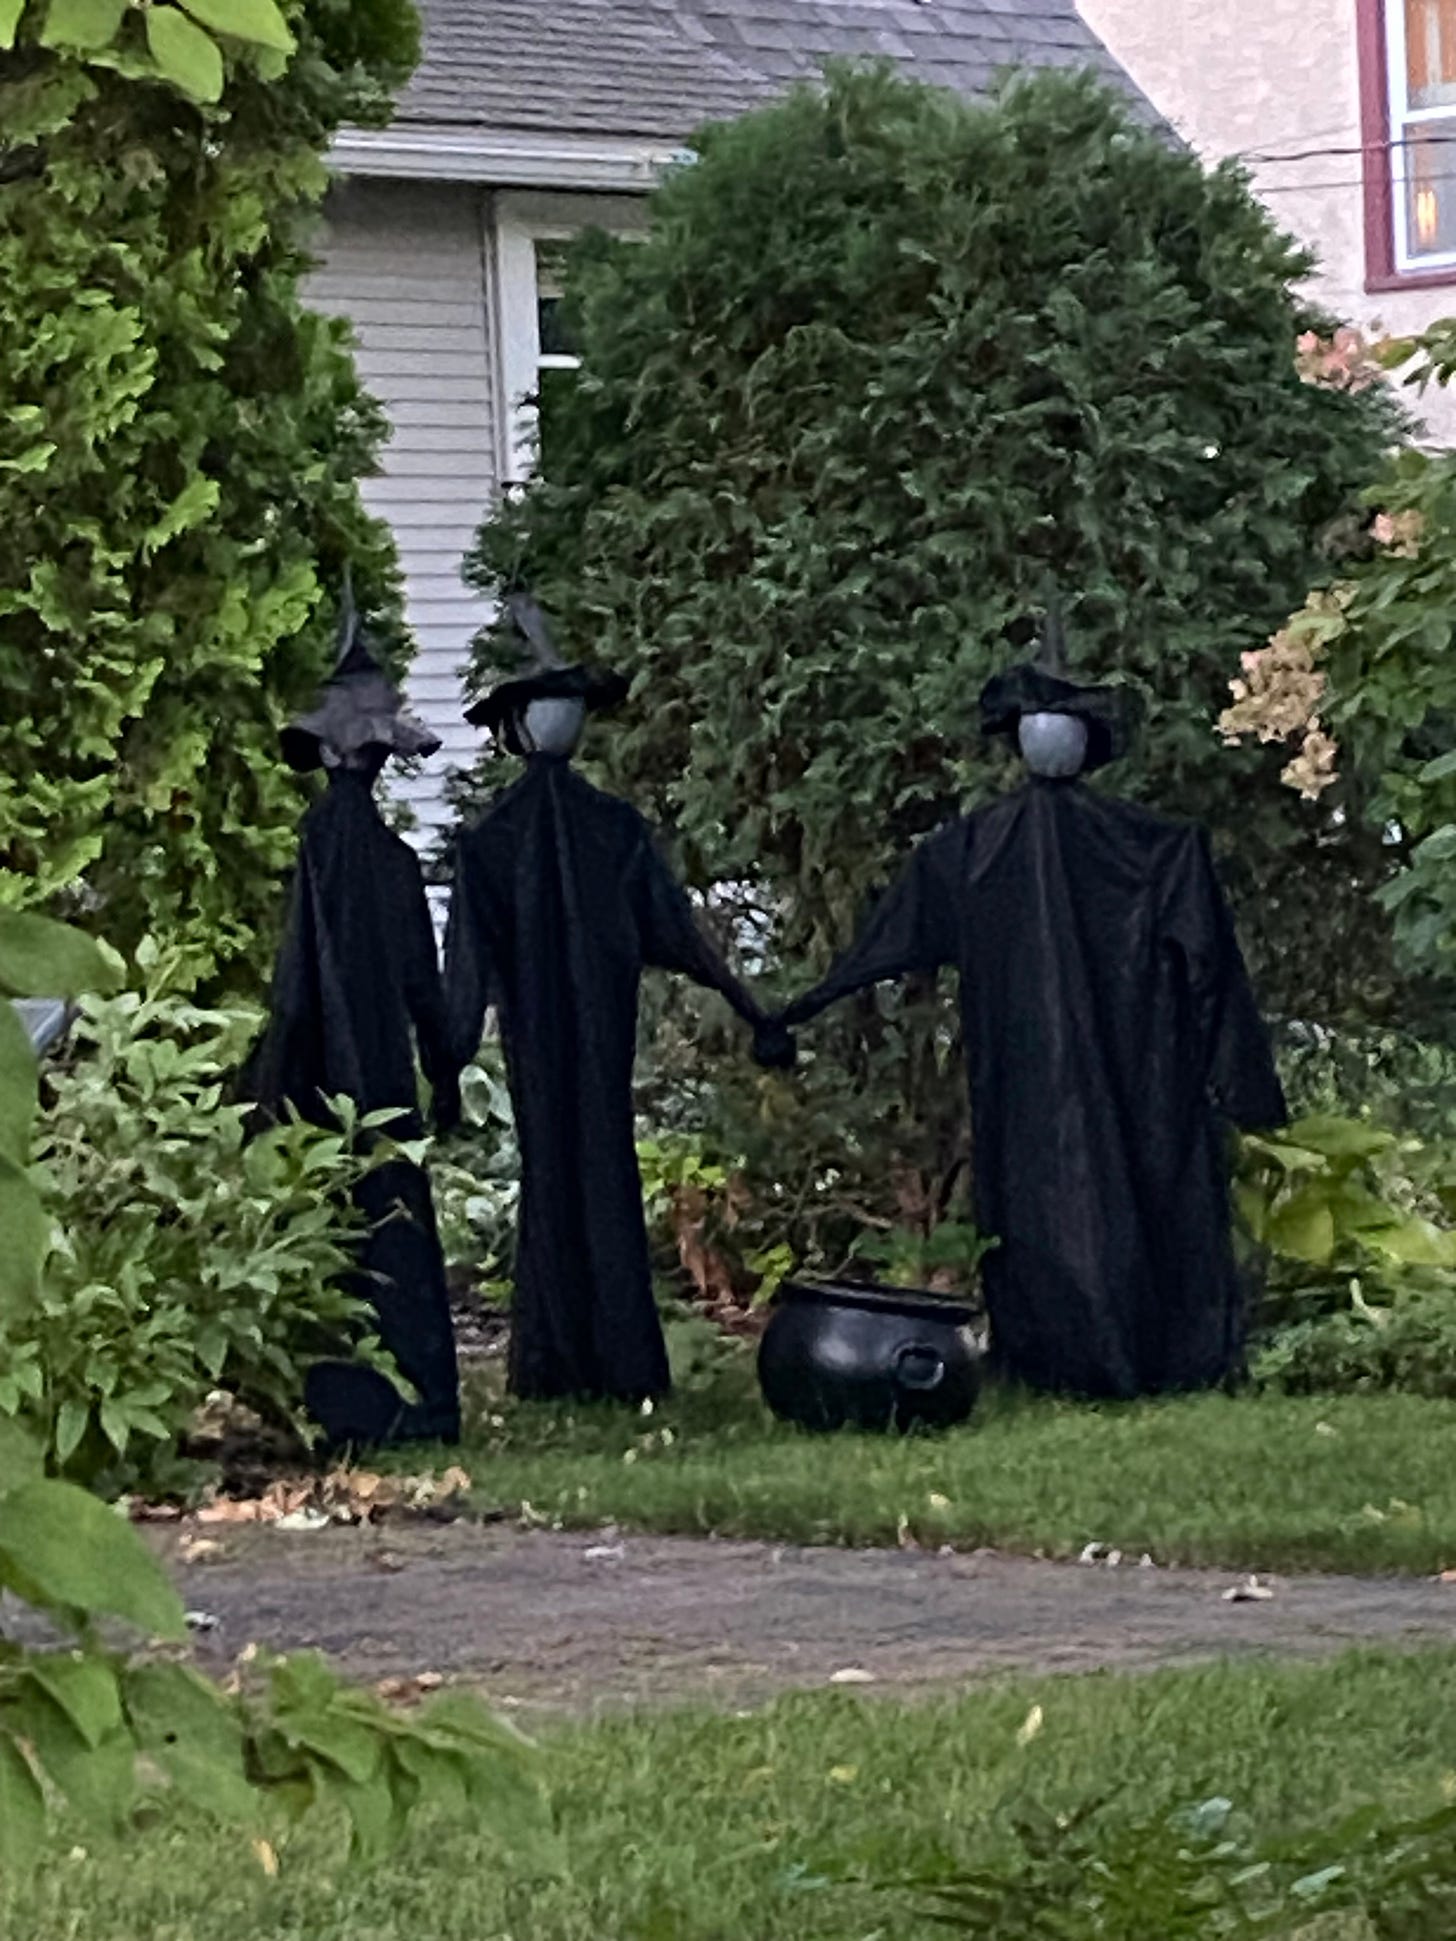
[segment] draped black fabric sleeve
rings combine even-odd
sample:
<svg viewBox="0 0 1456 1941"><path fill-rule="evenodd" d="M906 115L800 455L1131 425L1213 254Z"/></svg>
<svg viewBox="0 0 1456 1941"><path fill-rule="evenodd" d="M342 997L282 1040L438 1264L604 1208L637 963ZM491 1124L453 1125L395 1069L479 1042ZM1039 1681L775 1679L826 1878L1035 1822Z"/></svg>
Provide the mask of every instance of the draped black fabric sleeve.
<svg viewBox="0 0 1456 1941"><path fill-rule="evenodd" d="M876 983L915 974L931 975L956 957L952 905L938 868L940 850L934 837L916 850L900 875L876 903L855 942L835 960L824 980L785 1008L782 1021L793 1027L809 1020L843 998Z"/></svg>
<svg viewBox="0 0 1456 1941"><path fill-rule="evenodd" d="M1184 960L1198 1032L1206 1087L1222 1115L1242 1130L1269 1129L1286 1123L1287 1109L1270 1044L1237 939L1231 913L1219 883L1207 834L1192 830L1178 862L1164 917L1164 932Z"/></svg>
<svg viewBox="0 0 1456 1941"><path fill-rule="evenodd" d="M651 835L644 831L633 870L633 899L643 964L685 975L701 986L720 992L740 1018L753 1027L755 1056L764 1064L783 1065L793 1063L793 1044L781 1025L769 1016L733 972L698 920L686 892L673 875Z"/></svg>
<svg viewBox="0 0 1456 1941"><path fill-rule="evenodd" d="M443 981L447 1064L458 1075L473 1059L479 1047L492 991L492 950L483 897L474 881L468 844L457 844L452 892L446 932Z"/></svg>

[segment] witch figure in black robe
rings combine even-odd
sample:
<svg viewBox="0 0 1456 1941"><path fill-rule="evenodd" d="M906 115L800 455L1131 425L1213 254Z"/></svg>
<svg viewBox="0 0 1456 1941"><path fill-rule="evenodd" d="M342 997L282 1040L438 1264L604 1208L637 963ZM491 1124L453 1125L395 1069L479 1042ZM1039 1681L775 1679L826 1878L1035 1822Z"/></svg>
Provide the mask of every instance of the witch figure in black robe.
<svg viewBox="0 0 1456 1941"><path fill-rule="evenodd" d="M632 1088L640 976L645 965L678 972L721 994L756 1031L755 1051L764 1064L792 1062L792 1040L769 1021L702 930L636 809L588 784L570 765L586 716L624 699L627 682L614 675L560 663L539 608L519 593L507 600L508 617L536 661L535 670L500 685L467 712L526 762L525 775L503 791L458 842L446 951L446 985L456 1063L464 1066L478 1049L487 1007L497 1011L520 1145L521 1187L509 1369L509 1387L518 1397L645 1400L668 1392L668 1357L654 1299L635 1140Z"/></svg>
<svg viewBox="0 0 1456 1941"><path fill-rule="evenodd" d="M386 760L433 754L440 742L411 716L369 649L346 588L338 665L315 708L284 729L283 755L299 773L325 769L329 788L304 815L286 930L276 968L268 1026L245 1071L242 1091L275 1119L290 1109L314 1123L332 1124L326 1100L347 1096L362 1115L394 1110L387 1137L412 1140L422 1133L415 1045L442 1119L454 1117L457 1077L450 1060L436 945L419 864L411 847L385 826L373 790ZM429 1179L419 1165L393 1157L362 1178L354 1197L369 1224L350 1289L376 1309L379 1337L420 1399L410 1403L377 1371L341 1359L319 1362L307 1376L306 1402L331 1447L459 1437L457 1359Z"/></svg>
<svg viewBox="0 0 1456 1941"><path fill-rule="evenodd" d="M1031 775L1023 787L926 838L826 979L782 1014L794 1026L877 981L956 966L971 1094L976 1222L1000 1243L983 1265L993 1365L1008 1378L1043 1389L1111 1399L1220 1384L1241 1362L1245 1303L1232 1249L1225 1124L1253 1130L1284 1122L1283 1096L1204 831L1085 787L1079 777L1122 753L1127 721L1115 690L1078 687L1043 666L1020 666L993 680L980 698L984 731L1017 739Z"/></svg>

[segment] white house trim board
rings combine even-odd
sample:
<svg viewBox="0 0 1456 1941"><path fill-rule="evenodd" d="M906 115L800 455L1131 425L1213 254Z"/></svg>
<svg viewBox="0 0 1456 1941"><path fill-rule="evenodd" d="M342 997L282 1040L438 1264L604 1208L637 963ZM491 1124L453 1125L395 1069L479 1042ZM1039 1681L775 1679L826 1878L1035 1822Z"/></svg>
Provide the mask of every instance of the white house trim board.
<svg viewBox="0 0 1456 1941"><path fill-rule="evenodd" d="M651 189L664 170L691 159L690 152L669 143L601 136L539 135L516 132L416 125L379 130L343 129L336 135L328 159L338 174L474 182L494 187L644 194Z"/></svg>
<svg viewBox="0 0 1456 1941"><path fill-rule="evenodd" d="M528 401L536 391L543 362L560 367L575 361L563 358L542 359L539 328L537 244L568 241L586 228L601 228L623 236L643 233L644 224L641 198L503 191L493 198L493 253L500 396L506 406L500 415L499 475L507 485L524 483L530 474L535 445L536 411Z"/></svg>

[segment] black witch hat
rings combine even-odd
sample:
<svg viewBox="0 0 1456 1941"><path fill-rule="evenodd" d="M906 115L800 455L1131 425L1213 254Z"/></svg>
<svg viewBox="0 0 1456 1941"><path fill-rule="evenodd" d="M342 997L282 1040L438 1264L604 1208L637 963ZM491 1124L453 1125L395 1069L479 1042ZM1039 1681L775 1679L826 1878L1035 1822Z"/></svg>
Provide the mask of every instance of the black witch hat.
<svg viewBox="0 0 1456 1941"><path fill-rule="evenodd" d="M1037 657L994 676L983 689L979 702L982 732L988 736L1006 736L1015 741L1022 717L1032 713L1066 714L1083 722L1089 732L1084 772L1090 772L1122 757L1128 750L1133 723L1128 693L1124 689L1102 686L1086 686L1072 681L1065 676L1065 633L1059 609L1053 604L1045 615Z"/></svg>
<svg viewBox="0 0 1456 1941"><path fill-rule="evenodd" d="M465 711L468 722L490 729L514 755L529 753L521 741L517 726L520 714L530 702L542 699L579 699L591 714L618 706L629 690L630 682L620 674L579 665L567 665L561 660L543 612L530 596L518 590L508 595L504 603L510 626L527 660L527 670L500 683Z"/></svg>
<svg viewBox="0 0 1456 1941"><path fill-rule="evenodd" d="M298 772L309 772L325 765L326 752L342 762L368 748L382 748L397 758L426 757L436 752L442 744L406 706L404 698L375 657L363 628L354 602L351 576L345 569L335 670L310 711L300 715L282 731L283 758Z"/></svg>

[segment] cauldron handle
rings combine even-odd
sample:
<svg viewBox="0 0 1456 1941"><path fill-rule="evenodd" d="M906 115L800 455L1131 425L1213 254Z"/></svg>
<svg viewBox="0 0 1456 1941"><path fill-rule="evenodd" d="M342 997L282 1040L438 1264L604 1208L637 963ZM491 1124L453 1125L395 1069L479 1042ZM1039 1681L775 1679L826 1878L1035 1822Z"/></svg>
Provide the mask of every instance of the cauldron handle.
<svg viewBox="0 0 1456 1941"><path fill-rule="evenodd" d="M909 1390L927 1392L939 1386L946 1372L946 1365L943 1359L933 1351L918 1343L909 1343L900 1348L894 1358L894 1374L897 1384Z"/></svg>

